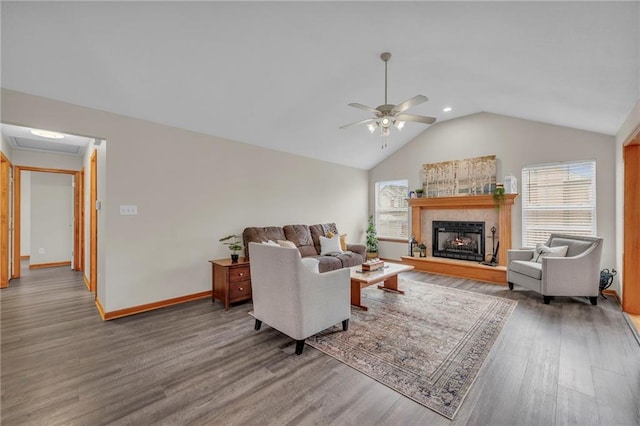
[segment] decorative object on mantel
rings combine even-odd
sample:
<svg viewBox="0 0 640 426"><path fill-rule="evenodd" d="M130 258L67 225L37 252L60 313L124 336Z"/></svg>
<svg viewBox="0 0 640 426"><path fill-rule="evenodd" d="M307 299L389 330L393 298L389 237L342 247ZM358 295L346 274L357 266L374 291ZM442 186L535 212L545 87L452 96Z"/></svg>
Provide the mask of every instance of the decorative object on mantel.
<svg viewBox="0 0 640 426"><path fill-rule="evenodd" d="M509 173L504 178L504 185L505 193L508 194L516 194L518 193L517 188L517 181L516 177Z"/></svg>
<svg viewBox="0 0 640 426"><path fill-rule="evenodd" d="M306 343L449 419L453 419L503 328L517 305L513 300L452 288L448 277L432 276L432 283L399 279L406 295L398 296L393 293L378 291L374 286L362 289L362 300L370 309L366 311L352 307L349 332L342 332L340 327L333 327L307 339Z"/></svg>
<svg viewBox="0 0 640 426"><path fill-rule="evenodd" d="M401 114L407 109L425 102L429 99L426 96L418 95L397 105L389 104L387 98L387 66L392 54L388 52L383 52L380 56L381 60L385 63L385 93L384 104L375 108L358 103L348 103L349 106L357 108L373 113L375 117L342 126L339 128L341 129L355 125L366 124L370 132L374 133L379 126L381 128L382 138L382 148L384 149L387 145L386 139L390 132L390 128L394 125L400 132L406 121L427 124L433 124L437 118L418 115L408 114Z"/></svg>
<svg viewBox="0 0 640 426"><path fill-rule="evenodd" d="M426 252L427 248L425 244L422 243L418 246L420 250L420 257L422 258L426 257Z"/></svg>
<svg viewBox="0 0 640 426"><path fill-rule="evenodd" d="M426 197L441 197L465 195L488 195L493 193L496 183L496 155L490 155L475 158L460 160L455 160L438 163L424 164L422 169L423 185Z"/></svg>
<svg viewBox="0 0 640 426"><path fill-rule="evenodd" d="M378 258L378 243L379 243L375 226L374 216L370 214L368 221L368 226L366 232L366 245L367 249L366 256L367 259Z"/></svg>
<svg viewBox="0 0 640 426"><path fill-rule="evenodd" d="M424 189L422 188L418 188L414 190L415 193L417 198L422 198L424 195Z"/></svg>
<svg viewBox="0 0 640 426"><path fill-rule="evenodd" d="M417 252L419 252L418 245L418 243L414 236L412 235L408 242L408 246L409 250L408 255L410 256L414 256L414 252L415 254L417 249Z"/></svg>
<svg viewBox="0 0 640 426"><path fill-rule="evenodd" d="M228 247L231 252L231 257L233 263L238 262L239 257L238 252L242 250L242 246L240 238L238 235L230 235L220 239L219 241L228 246Z"/></svg>

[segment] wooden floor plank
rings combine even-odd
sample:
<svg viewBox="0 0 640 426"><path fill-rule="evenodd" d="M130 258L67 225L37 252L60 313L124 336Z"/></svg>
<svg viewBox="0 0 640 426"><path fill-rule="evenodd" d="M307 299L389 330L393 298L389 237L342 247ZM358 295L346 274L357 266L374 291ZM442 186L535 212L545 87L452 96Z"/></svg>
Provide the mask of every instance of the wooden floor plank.
<svg viewBox="0 0 640 426"><path fill-rule="evenodd" d="M295 342L266 325L259 331L254 331L250 302L235 304L226 312L220 303L204 299L106 322L101 320L81 275L64 267L29 271L0 292L1 372L1 425L46 424L96 425L101 424L240 424L244 425L367 424L403 425L532 424L558 425L573 424L640 424L640 349L614 299L601 300L597 307L579 298L556 298L548 306L537 293L469 280L412 271L400 277L516 300L519 304L505 326L453 422L307 345L301 357L294 354Z"/></svg>

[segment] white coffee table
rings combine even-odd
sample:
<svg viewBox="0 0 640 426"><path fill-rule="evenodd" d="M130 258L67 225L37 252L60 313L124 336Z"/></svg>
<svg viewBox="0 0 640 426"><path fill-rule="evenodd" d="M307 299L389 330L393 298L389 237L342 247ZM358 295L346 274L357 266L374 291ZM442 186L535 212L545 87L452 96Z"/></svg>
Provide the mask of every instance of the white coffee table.
<svg viewBox="0 0 640 426"><path fill-rule="evenodd" d="M385 262L385 267L379 270L362 272L362 265L355 266L350 268L351 288L351 305L356 306L364 310L368 310L367 307L361 304L361 289L368 286L378 283L384 283L377 287L381 290L404 294L404 291L398 289L398 273L405 272L414 269L414 266Z"/></svg>

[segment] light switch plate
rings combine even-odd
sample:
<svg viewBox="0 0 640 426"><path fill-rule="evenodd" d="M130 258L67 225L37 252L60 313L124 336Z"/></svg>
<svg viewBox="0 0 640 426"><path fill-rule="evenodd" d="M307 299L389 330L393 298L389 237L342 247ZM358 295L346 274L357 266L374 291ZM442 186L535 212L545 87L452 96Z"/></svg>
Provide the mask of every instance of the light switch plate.
<svg viewBox="0 0 640 426"><path fill-rule="evenodd" d="M137 205L120 205L120 215L137 215Z"/></svg>

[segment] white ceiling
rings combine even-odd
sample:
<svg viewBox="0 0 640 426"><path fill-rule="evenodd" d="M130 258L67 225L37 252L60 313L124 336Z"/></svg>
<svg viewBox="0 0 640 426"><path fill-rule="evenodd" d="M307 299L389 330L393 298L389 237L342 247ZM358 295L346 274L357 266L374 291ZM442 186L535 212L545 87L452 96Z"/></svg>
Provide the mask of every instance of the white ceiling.
<svg viewBox="0 0 640 426"><path fill-rule="evenodd" d="M367 112L346 106L350 101L376 106L384 102L384 66L378 55L386 50L394 54L389 64L389 102L395 104L421 93L431 100L407 112L437 117L439 122L482 111L497 113L614 135L639 97L639 2L279 2L64 2L2 2L2 87L162 123L212 135L365 169L371 168L426 129L425 125L409 122L401 133L392 132L386 149L381 151L379 134L370 135L365 126L338 130L339 126L370 117ZM452 113L441 112L444 106L452 106Z"/></svg>

